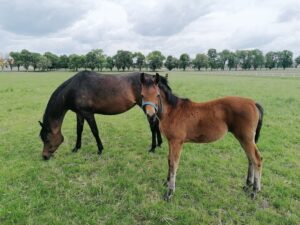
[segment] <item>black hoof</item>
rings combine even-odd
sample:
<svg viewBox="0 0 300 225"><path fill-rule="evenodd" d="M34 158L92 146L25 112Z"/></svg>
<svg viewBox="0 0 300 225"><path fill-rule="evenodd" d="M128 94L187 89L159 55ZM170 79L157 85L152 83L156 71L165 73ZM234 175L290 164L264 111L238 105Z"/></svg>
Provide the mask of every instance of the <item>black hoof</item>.
<svg viewBox="0 0 300 225"><path fill-rule="evenodd" d="M151 149L147 152L151 153L155 153L155 147L154 149Z"/></svg>
<svg viewBox="0 0 300 225"><path fill-rule="evenodd" d="M163 198L165 201L169 202L171 199L173 195L173 193L174 193L172 189L169 189L165 194Z"/></svg>
<svg viewBox="0 0 300 225"><path fill-rule="evenodd" d="M101 156L102 155L102 151L98 151L98 155Z"/></svg>
<svg viewBox="0 0 300 225"><path fill-rule="evenodd" d="M257 195L257 193L256 192L252 192L250 196L252 198L250 199L255 199Z"/></svg>
<svg viewBox="0 0 300 225"><path fill-rule="evenodd" d="M73 151L75 153L76 151L77 153L80 148L75 147L72 149L72 153Z"/></svg>
<svg viewBox="0 0 300 225"><path fill-rule="evenodd" d="M252 185L245 185L244 187L243 185L243 190L246 192L250 190L248 189L250 189Z"/></svg>

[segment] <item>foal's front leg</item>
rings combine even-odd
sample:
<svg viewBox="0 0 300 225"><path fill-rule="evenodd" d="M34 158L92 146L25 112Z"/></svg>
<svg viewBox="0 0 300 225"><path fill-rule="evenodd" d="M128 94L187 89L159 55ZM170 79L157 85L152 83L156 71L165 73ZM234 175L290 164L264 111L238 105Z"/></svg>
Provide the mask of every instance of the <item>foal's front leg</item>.
<svg viewBox="0 0 300 225"><path fill-rule="evenodd" d="M184 143L182 143L178 141L169 141L169 155L168 159L169 167L167 181L168 189L164 196L164 200L169 201L174 193L175 191L176 174L178 167L181 153L182 145Z"/></svg>

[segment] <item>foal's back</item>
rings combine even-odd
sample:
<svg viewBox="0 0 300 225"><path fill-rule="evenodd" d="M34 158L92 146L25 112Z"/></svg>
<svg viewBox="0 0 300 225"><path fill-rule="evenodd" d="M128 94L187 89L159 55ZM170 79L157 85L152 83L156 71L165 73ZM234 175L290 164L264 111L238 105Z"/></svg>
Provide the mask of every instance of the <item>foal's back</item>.
<svg viewBox="0 0 300 225"><path fill-rule="evenodd" d="M200 103L191 102L183 104L181 110L185 112L185 117L182 121L185 125L183 126L186 133L185 141L204 143L207 143L215 141L223 137L228 131L232 132L236 136L242 136L250 134L254 136L259 117L259 114L254 101L251 99L241 97L229 96L227 97L221 98L211 101Z"/></svg>

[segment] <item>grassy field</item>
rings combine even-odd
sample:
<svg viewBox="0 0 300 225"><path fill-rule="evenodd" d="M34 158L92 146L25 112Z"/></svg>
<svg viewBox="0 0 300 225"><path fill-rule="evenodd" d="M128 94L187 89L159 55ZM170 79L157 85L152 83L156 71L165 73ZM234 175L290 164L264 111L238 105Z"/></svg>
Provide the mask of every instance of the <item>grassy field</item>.
<svg viewBox="0 0 300 225"><path fill-rule="evenodd" d="M116 116L104 116L100 115L96 117L104 146L103 156L99 157L94 139L88 127L84 128L82 149L77 153L70 152L75 143L76 133L75 115L71 112L67 113L63 126L65 141L52 159L46 162L41 159L42 144L38 136L40 128L38 124L50 95L59 84L75 73L67 72L43 73L0 73L0 224L248 224L300 224L300 77L281 73L276 76L263 76L264 72L249 72L240 76L238 72L224 74L220 73L172 72L168 74L171 86L179 96L188 97L196 101L203 101L227 95L236 95L252 97L262 104L265 109L264 125L258 145L264 158L264 164L262 180L262 191L256 200L252 200L242 189L245 179L247 167L247 162L244 152L230 133L222 140L209 145L185 144L177 176L177 189L172 201L168 203L162 200L162 196L165 191L163 185L167 172L167 145L166 140L154 155L147 152L150 142L150 132L146 118L138 107L126 113Z"/></svg>

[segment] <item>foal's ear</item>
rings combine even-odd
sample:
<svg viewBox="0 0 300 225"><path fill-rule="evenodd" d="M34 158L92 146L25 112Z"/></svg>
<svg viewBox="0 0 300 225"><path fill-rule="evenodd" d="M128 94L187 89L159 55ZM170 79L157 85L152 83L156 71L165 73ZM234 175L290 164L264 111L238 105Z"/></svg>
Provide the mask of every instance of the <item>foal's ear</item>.
<svg viewBox="0 0 300 225"><path fill-rule="evenodd" d="M41 127L43 128L43 123L40 121L38 121Z"/></svg>
<svg viewBox="0 0 300 225"><path fill-rule="evenodd" d="M158 84L160 80L160 75L157 73L156 72L155 79L155 83Z"/></svg>
<svg viewBox="0 0 300 225"><path fill-rule="evenodd" d="M145 81L145 75L143 71L140 75L140 79L141 83L144 83Z"/></svg>

